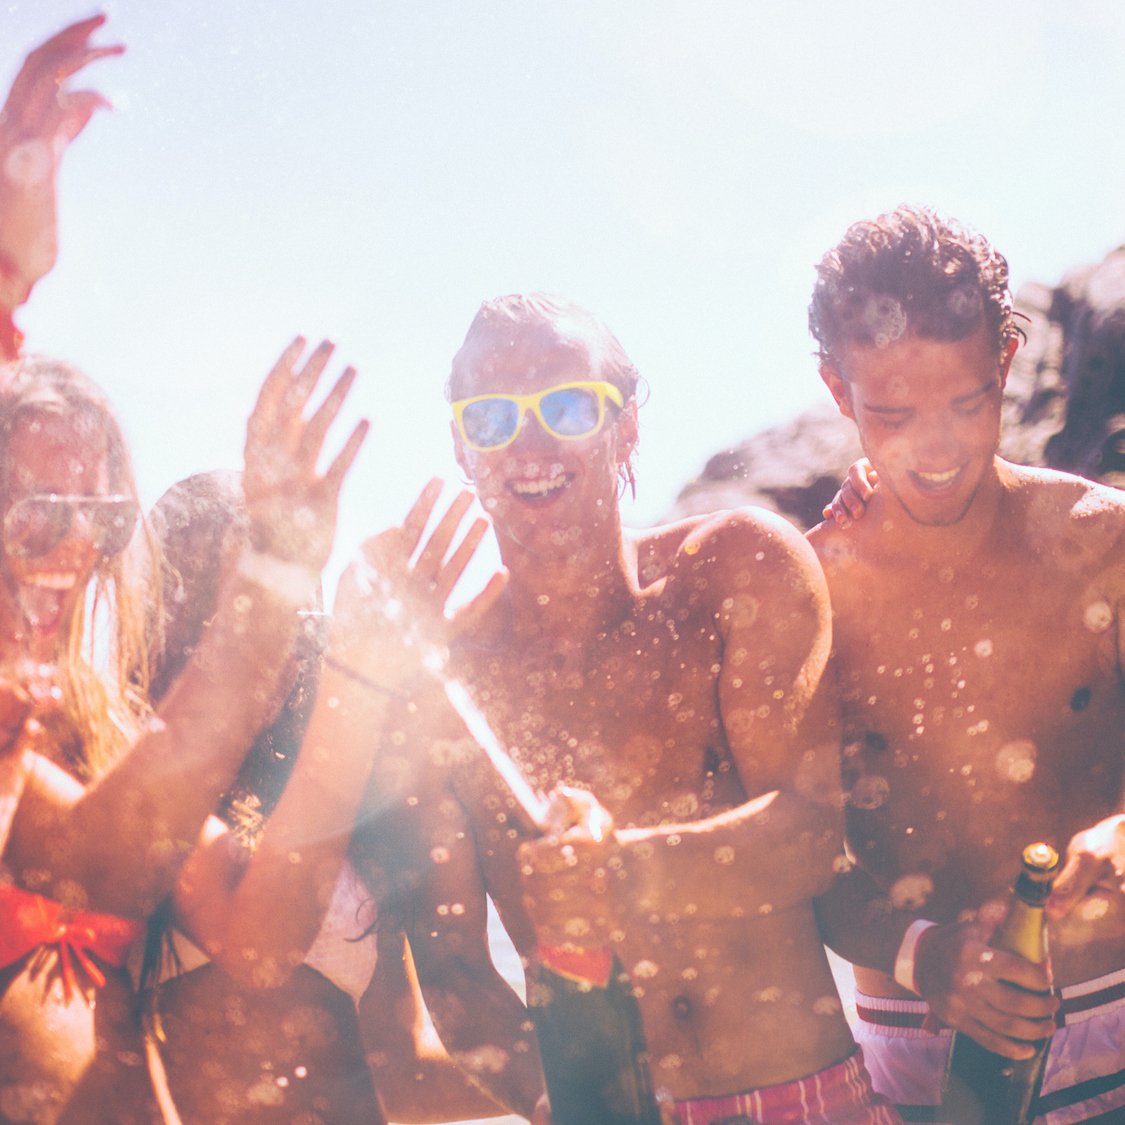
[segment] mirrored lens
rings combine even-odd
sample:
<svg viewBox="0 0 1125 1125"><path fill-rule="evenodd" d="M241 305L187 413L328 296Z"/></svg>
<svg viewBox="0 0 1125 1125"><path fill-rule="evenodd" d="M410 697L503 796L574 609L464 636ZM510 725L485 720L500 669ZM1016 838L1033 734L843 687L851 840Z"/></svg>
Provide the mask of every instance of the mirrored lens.
<svg viewBox="0 0 1125 1125"><path fill-rule="evenodd" d="M469 441L478 447L489 448L504 444L512 437L518 425L519 417L519 408L515 402L502 398L489 398L467 404L462 411L462 426Z"/></svg>
<svg viewBox="0 0 1125 1125"><path fill-rule="evenodd" d="M81 533L87 536L101 555L109 557L120 553L129 543L139 518L139 508L131 498L118 496L104 497L32 496L17 501L6 513L3 526L5 553L22 558L38 558L49 554L69 533L77 516L83 521Z"/></svg>
<svg viewBox="0 0 1125 1125"><path fill-rule="evenodd" d="M541 398L540 407L543 418L550 429L560 436L573 437L584 436L597 428L599 417L599 400L596 392L587 388L565 388L550 392Z"/></svg>
<svg viewBox="0 0 1125 1125"><path fill-rule="evenodd" d="M4 522L4 549L7 554L23 558L36 558L48 554L65 535L70 522L70 510L52 502L48 497L30 497L19 501L7 511Z"/></svg>
<svg viewBox="0 0 1125 1125"><path fill-rule="evenodd" d="M123 551L132 538L139 516L138 505L126 498L92 501L86 509L90 523L92 541L103 556L110 557Z"/></svg>

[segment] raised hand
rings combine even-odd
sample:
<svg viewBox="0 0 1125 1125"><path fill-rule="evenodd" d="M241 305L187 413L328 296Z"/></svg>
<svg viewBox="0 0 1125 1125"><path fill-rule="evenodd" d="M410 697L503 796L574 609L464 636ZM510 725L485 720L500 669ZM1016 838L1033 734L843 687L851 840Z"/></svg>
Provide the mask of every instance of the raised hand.
<svg viewBox="0 0 1125 1125"><path fill-rule="evenodd" d="M125 49L122 45L92 46L89 38L105 21L105 15L96 15L68 26L31 52L16 76L0 117L0 272L4 275L6 306L10 309L23 302L34 283L51 269L57 254L57 234L55 214L55 186L59 163L69 143L82 131L95 111L110 104L97 91L70 89L67 80L97 59L120 54Z"/></svg>
<svg viewBox="0 0 1125 1125"><path fill-rule="evenodd" d="M339 412L355 379L355 370L347 366L320 405L307 419L303 414L333 353L334 345L323 340L301 366L306 341L298 336L284 351L265 380L247 427L243 483L254 549L318 572L325 564L332 548L340 487L361 446L369 427L366 421L359 422L325 472L319 473L317 466L328 431Z"/></svg>
<svg viewBox="0 0 1125 1125"><path fill-rule="evenodd" d="M849 466L845 480L831 502L822 509L822 516L826 519L833 519L842 528L848 528L853 521L862 518L878 484L878 472L867 459L863 458Z"/></svg>
<svg viewBox="0 0 1125 1125"><path fill-rule="evenodd" d="M917 949L915 978L917 991L925 998L937 1019L956 1030L963 1031L990 1051L1014 1059L1027 1059L1034 1053L1034 1044L1052 1035L1058 1000L1047 991L1051 985L1049 969L1011 953L991 948L987 943L991 933L988 926L978 921L935 926L925 932Z"/></svg>
<svg viewBox="0 0 1125 1125"><path fill-rule="evenodd" d="M400 684L423 665L436 673L453 638L472 627L498 597L506 581L506 572L496 572L476 598L452 612L447 609L448 598L474 555L489 526L480 516L473 520L455 547L451 550L472 503L472 493L461 491L423 543L423 535L442 490L442 482L435 478L428 483L400 526L389 528L365 542L360 555L341 578L334 608L330 655L373 682L388 687Z"/></svg>

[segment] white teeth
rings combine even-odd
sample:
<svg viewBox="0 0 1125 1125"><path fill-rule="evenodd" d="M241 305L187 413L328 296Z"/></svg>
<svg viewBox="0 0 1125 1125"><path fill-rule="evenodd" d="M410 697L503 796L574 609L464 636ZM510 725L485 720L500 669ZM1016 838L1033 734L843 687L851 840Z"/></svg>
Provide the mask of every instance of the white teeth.
<svg viewBox="0 0 1125 1125"><path fill-rule="evenodd" d="M959 467L942 472L932 472L916 471L916 475L923 480L933 484L941 484L946 483L955 478L960 471Z"/></svg>
<svg viewBox="0 0 1125 1125"><path fill-rule="evenodd" d="M60 573L43 573L30 576L24 581L26 585L59 591L71 589L75 585L76 576L72 574Z"/></svg>
<svg viewBox="0 0 1125 1125"><path fill-rule="evenodd" d="M563 488L567 483L566 476L558 476L546 479L519 481L512 481L510 487L517 495L526 496L543 496Z"/></svg>

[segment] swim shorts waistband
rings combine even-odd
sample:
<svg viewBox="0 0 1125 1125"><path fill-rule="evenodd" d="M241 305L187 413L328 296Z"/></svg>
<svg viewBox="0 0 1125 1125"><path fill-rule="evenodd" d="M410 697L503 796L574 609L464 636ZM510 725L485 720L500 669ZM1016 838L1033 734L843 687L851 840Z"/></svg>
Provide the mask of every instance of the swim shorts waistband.
<svg viewBox="0 0 1125 1125"><path fill-rule="evenodd" d="M848 1125L901 1125L901 1118L888 1100L874 1091L863 1060L862 1051L858 1048L847 1059L812 1075L790 1082L719 1097L703 1097L681 1100L675 1103L679 1125L769 1125L775 1122L799 1121L806 1125L829 1125L841 1123Z"/></svg>

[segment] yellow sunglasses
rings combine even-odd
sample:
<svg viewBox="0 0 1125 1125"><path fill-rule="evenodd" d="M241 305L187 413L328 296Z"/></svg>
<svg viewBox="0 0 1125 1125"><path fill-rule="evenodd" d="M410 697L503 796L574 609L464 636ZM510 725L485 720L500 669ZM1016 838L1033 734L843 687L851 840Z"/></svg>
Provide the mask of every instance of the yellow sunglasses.
<svg viewBox="0 0 1125 1125"><path fill-rule="evenodd" d="M470 448L480 451L496 451L515 441L524 415L530 411L549 434L561 440L576 440L596 434L604 424L606 399L621 409L625 403L621 391L609 381L579 381L560 384L527 395L494 393L457 400L452 403L454 417L464 441Z"/></svg>

